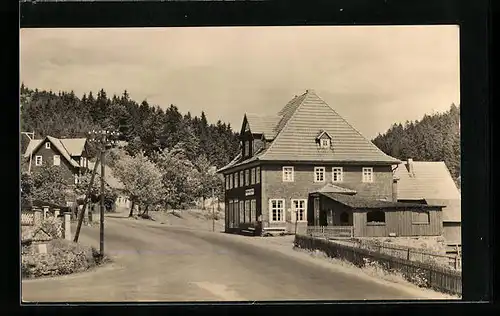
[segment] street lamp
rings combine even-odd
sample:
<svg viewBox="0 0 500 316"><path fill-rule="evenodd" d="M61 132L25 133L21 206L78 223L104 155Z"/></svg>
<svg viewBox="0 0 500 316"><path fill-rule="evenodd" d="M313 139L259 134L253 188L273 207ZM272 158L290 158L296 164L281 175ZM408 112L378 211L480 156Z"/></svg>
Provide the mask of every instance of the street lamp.
<svg viewBox="0 0 500 316"><path fill-rule="evenodd" d="M101 176L101 183L100 214L100 253L102 257L104 254L104 203L105 169L105 154L106 150L113 147L117 145L119 134L118 132L106 130L93 130L88 133L89 141L90 143L95 144L97 148L100 152ZM90 187L92 184L90 182ZM97 166L93 167L96 168Z"/></svg>

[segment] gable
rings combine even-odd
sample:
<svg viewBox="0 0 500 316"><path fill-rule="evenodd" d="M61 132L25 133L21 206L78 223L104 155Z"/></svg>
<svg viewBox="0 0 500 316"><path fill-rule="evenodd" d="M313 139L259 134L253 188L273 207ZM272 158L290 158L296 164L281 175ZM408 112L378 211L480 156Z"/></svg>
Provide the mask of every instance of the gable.
<svg viewBox="0 0 500 316"><path fill-rule="evenodd" d="M289 160L318 161L361 162L398 163L400 161L385 154L370 141L363 136L310 89L304 95L294 98L281 112L284 116L277 128L279 132L269 149L262 155L261 160ZM319 150L317 144L318 130L324 130L331 138L331 142L335 144L331 150Z"/></svg>
<svg viewBox="0 0 500 316"><path fill-rule="evenodd" d="M43 146L48 140L51 144L51 149L56 151L60 153L73 167L79 167L79 163L72 159L63 143L58 139L54 137L48 136L45 137L45 138L37 140L33 144L32 146L29 145L25 154L25 157L29 157L31 153L36 153L42 145Z"/></svg>

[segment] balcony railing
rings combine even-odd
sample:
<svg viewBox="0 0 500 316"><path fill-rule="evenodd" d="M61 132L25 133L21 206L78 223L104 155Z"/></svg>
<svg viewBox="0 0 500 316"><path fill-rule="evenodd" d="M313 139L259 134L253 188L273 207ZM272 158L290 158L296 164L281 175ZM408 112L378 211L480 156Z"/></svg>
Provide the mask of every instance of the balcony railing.
<svg viewBox="0 0 500 316"><path fill-rule="evenodd" d="M340 239L353 238L354 234L354 226L307 226L307 235L314 237L320 238L331 239Z"/></svg>

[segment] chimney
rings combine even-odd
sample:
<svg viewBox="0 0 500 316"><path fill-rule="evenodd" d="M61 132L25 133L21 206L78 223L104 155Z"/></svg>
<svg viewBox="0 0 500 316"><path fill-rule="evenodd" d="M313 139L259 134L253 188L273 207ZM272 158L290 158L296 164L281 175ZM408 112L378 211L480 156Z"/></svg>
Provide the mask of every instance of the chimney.
<svg viewBox="0 0 500 316"><path fill-rule="evenodd" d="M412 175L414 174L414 169L413 160L412 158L408 158L407 160L407 164L408 172L409 172L411 176Z"/></svg>
<svg viewBox="0 0 500 316"><path fill-rule="evenodd" d="M397 177L393 177L392 188L392 198L393 202L397 202L398 200L398 184L399 178Z"/></svg>

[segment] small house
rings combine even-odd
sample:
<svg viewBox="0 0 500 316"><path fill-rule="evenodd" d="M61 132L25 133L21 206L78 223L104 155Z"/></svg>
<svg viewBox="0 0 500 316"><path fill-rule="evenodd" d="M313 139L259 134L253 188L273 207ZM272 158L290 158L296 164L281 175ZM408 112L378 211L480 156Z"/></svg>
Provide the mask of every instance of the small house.
<svg viewBox="0 0 500 316"><path fill-rule="evenodd" d="M32 139L28 145L24 155L24 159L28 160L31 171L44 165L51 165L60 168L65 179L69 183L74 184L78 184L80 175L88 171L88 158L89 156L87 142L87 138L65 138L59 139L51 136L47 136L42 139Z"/></svg>

